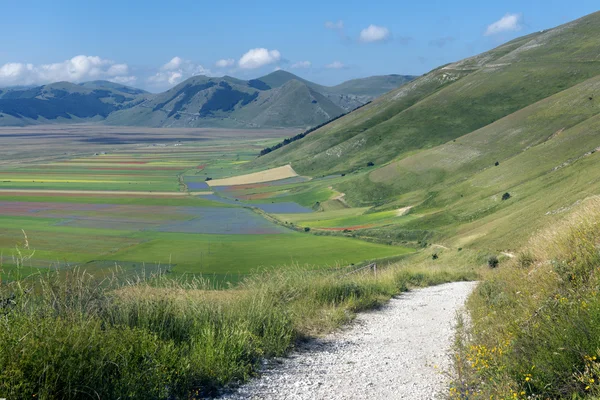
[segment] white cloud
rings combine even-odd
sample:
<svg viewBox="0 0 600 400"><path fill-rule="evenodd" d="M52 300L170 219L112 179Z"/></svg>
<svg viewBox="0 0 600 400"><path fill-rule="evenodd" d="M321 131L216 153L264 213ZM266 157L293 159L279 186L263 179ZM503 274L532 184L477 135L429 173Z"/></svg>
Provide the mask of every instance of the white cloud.
<svg viewBox="0 0 600 400"><path fill-rule="evenodd" d="M388 28L381 26L374 25L370 25L370 26L364 29L360 33L359 40L364 43L368 43L382 41L389 39L391 34Z"/></svg>
<svg viewBox="0 0 600 400"><path fill-rule="evenodd" d="M129 70L128 66L125 64L115 64L111 66L110 67L107 72L109 76L124 76L128 74Z"/></svg>
<svg viewBox="0 0 600 400"><path fill-rule="evenodd" d="M328 29L339 31L343 30L344 28L344 23L342 20L338 20L337 22L328 21L325 23L325 27Z"/></svg>
<svg viewBox="0 0 600 400"><path fill-rule="evenodd" d="M262 67L266 65L271 64L277 62L281 59L281 53L277 50L270 50L263 48L256 48L250 50L241 57L238 62L239 67L243 69L254 69Z"/></svg>
<svg viewBox="0 0 600 400"><path fill-rule="evenodd" d="M129 75L129 67L125 64L118 64L113 61L94 56L79 55L67 60L57 63L36 65L29 63L8 63L0 66L0 85L4 86L11 85L22 85L41 84L61 81L80 82L88 80L93 80L104 79L114 81L133 81L137 78Z"/></svg>
<svg viewBox="0 0 600 400"><path fill-rule="evenodd" d="M166 71L170 71L180 69L181 65L185 62L184 61L183 59L177 56L175 56L167 63L162 66L161 69Z"/></svg>
<svg viewBox="0 0 600 400"><path fill-rule="evenodd" d="M522 14L512 14L508 13L499 20L489 25L486 30L485 36L495 35L504 32L511 32L518 31L522 29L521 20L522 22Z"/></svg>
<svg viewBox="0 0 600 400"><path fill-rule="evenodd" d="M306 69L311 67L312 63L309 61L299 61L297 62L292 64L291 67L291 68L296 69Z"/></svg>
<svg viewBox="0 0 600 400"><path fill-rule="evenodd" d="M230 67L234 65L235 64L235 60L233 59L219 59L215 64L217 67L222 68Z"/></svg>
<svg viewBox="0 0 600 400"><path fill-rule="evenodd" d="M331 63L326 65L325 67L329 69L342 69L346 66L341 62L339 61L335 61Z"/></svg>
<svg viewBox="0 0 600 400"><path fill-rule="evenodd" d="M147 81L156 86L175 85L183 80L196 75L205 75L209 76L213 75L211 71L203 67L203 66L181 58L176 56L174 57L167 63L162 66L157 73L149 77Z"/></svg>

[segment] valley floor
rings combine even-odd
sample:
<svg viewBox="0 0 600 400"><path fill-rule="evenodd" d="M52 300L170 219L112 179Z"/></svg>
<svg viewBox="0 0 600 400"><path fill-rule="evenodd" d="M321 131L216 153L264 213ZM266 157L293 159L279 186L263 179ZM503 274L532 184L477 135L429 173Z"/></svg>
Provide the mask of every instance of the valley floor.
<svg viewBox="0 0 600 400"><path fill-rule="evenodd" d="M230 400L257 399L431 399L444 397L451 360L450 356L456 320L456 315L475 286L475 282L457 282L412 291L391 300L383 309L358 315L355 325L349 329L309 343L300 351L285 359L275 360L265 367L262 377L223 397Z"/></svg>

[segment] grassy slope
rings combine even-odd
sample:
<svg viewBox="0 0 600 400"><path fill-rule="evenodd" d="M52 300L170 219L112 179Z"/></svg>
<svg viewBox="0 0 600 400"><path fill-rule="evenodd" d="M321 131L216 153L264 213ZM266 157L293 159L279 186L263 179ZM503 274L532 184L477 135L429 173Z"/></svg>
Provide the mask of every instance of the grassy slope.
<svg viewBox="0 0 600 400"><path fill-rule="evenodd" d="M283 148L258 159L251 165L275 165L291 161L297 172L312 175L328 174L337 171L354 171L331 183L353 205L361 207L375 206L374 212L413 205L411 220L400 220L380 229L372 228L356 234L368 236L406 238L427 237L459 247L469 245L495 250L516 247L534 229L552 220L553 216L587 195L598 192L597 153L590 153L600 145L596 133L600 82L600 63L596 58L596 51L600 46L596 34L600 32L600 12L563 26L518 39L482 55L438 69L358 110ZM513 197L507 201L499 200L506 191ZM374 161L376 166L367 168L366 161ZM529 229L514 230L522 223Z"/></svg>
<svg viewBox="0 0 600 400"><path fill-rule="evenodd" d="M317 175L335 172L348 172L364 166L370 161L379 165L414 151L438 145L476 130L518 110L579 83L598 74L600 64L593 50L600 27L597 13L571 24L521 38L479 56L440 68L388 94L371 105L322 128L303 139L258 160L258 164L269 165L292 161L293 166L301 173Z"/></svg>
<svg viewBox="0 0 600 400"><path fill-rule="evenodd" d="M471 319L469 332L463 331L457 346L456 368L461 379L455 382L450 394L452 399L471 398L475 399L504 398L526 399L534 398L597 399L600 394L600 303L598 293L600 282L599 257L597 245L600 234L597 223L600 213L600 204L596 198L578 207L575 214L536 234L523 245L515 258L501 262L499 268L486 272L485 279L468 302Z"/></svg>

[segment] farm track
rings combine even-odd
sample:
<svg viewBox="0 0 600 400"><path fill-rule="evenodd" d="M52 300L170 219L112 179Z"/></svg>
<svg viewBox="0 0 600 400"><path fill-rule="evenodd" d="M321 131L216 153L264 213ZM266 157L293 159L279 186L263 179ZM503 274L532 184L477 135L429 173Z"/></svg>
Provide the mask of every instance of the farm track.
<svg viewBox="0 0 600 400"><path fill-rule="evenodd" d="M447 388L451 359L450 355L454 334L455 316L477 283L471 282L457 282L408 292L393 299L380 310L360 314L353 325L347 330L310 342L288 358L275 360L265 365L262 377L221 398L230 400L263 399L267 400L288 399L431 399L444 398L443 393Z"/></svg>

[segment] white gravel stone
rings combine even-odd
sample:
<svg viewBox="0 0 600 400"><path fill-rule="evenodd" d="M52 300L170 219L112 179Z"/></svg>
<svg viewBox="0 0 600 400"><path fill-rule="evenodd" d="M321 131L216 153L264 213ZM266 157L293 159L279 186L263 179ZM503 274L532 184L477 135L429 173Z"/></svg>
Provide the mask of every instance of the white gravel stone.
<svg viewBox="0 0 600 400"><path fill-rule="evenodd" d="M369 399L378 400L405 399L418 400L441 399L447 391L449 370L451 365L451 346L453 341L456 315L477 283L471 282L457 282L411 291L393 299L381 309L359 314L354 323L344 330L321 339L310 341L286 358L271 361L264 366L261 377L220 398L231 400L266 400Z"/></svg>

